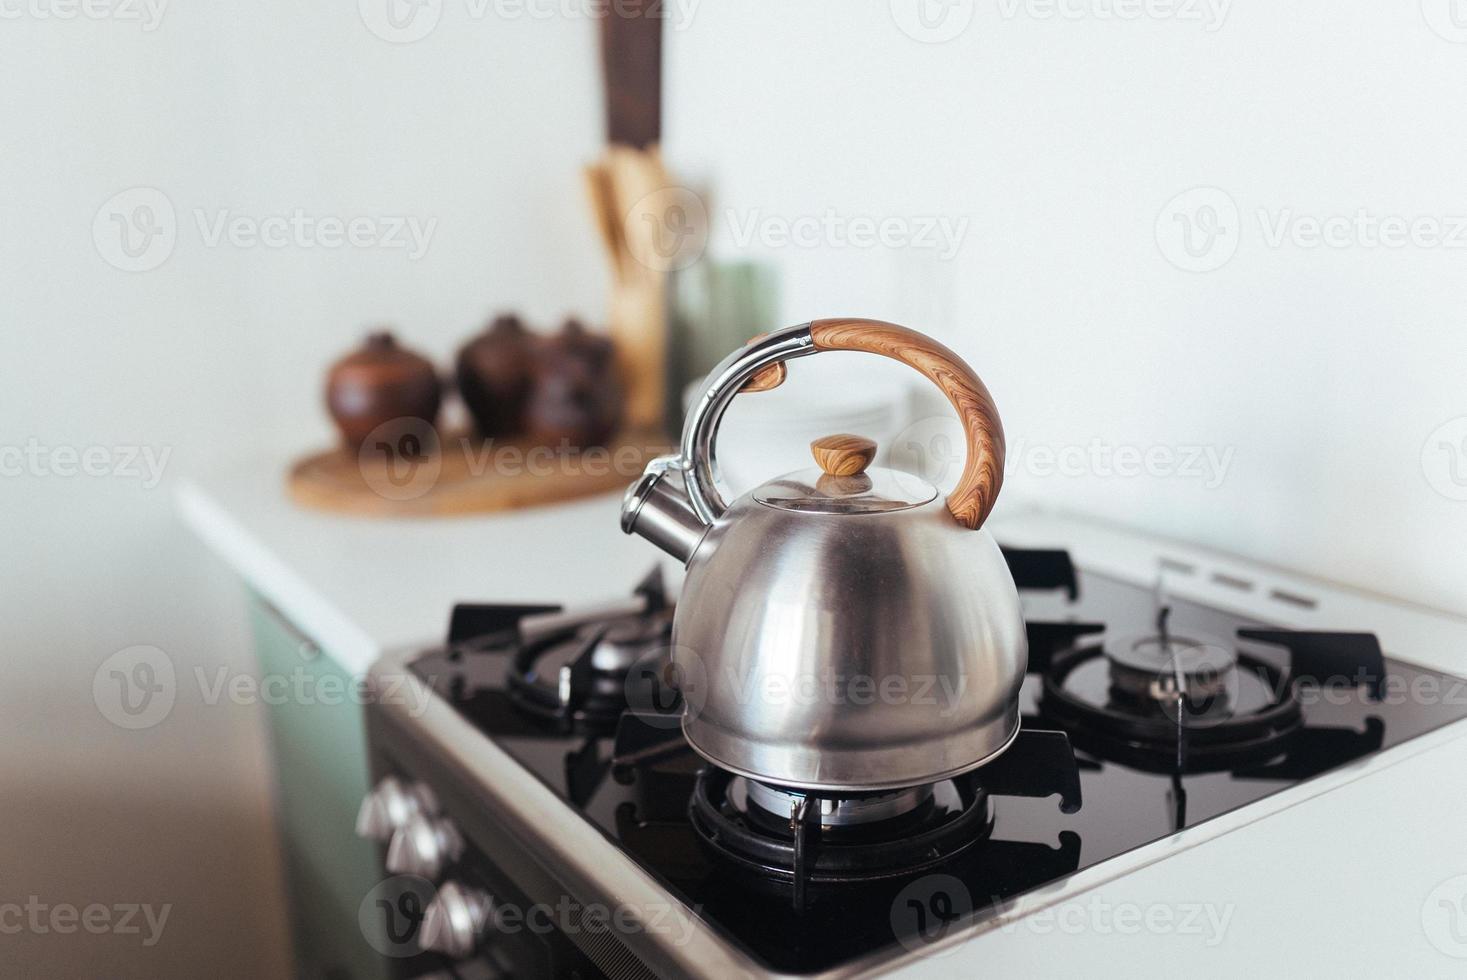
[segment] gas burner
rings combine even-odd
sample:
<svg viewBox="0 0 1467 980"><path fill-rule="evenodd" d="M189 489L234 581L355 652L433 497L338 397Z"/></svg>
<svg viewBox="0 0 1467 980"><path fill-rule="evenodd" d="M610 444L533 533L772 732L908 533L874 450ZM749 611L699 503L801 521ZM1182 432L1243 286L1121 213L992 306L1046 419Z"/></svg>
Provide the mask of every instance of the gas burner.
<svg viewBox="0 0 1467 980"><path fill-rule="evenodd" d="M1160 771L1212 771L1266 758L1280 751L1279 742L1301 724L1301 708L1287 672L1258 657L1229 649L1216 642L1159 636L1132 640L1084 643L1067 652L1054 655L1043 679L1043 716L1066 727L1076 744L1101 756Z"/></svg>
<svg viewBox="0 0 1467 980"><path fill-rule="evenodd" d="M763 785L710 766L699 773L688 810L696 834L715 853L748 872L793 885L796 906L802 906L805 886L830 886L872 881L921 871L949 860L990 835L993 819L987 793L971 774L938 784L882 794L842 797L808 796L782 788Z"/></svg>
<svg viewBox="0 0 1467 980"><path fill-rule="evenodd" d="M626 674L636 663L666 654L670 637L671 619L665 616L636 616L614 620L606 624L606 629L591 653L591 665L597 671Z"/></svg>
<svg viewBox="0 0 1467 980"><path fill-rule="evenodd" d="M553 723L558 730L580 733L609 734L628 705L627 681L635 666L665 657L670 644L671 611L659 610L592 623L524 645L514 653L507 677L509 694L514 703L529 714Z"/></svg>
<svg viewBox="0 0 1467 980"><path fill-rule="evenodd" d="M742 780L752 817L757 810L773 820L787 820L803 800L816 811L810 818L824 829L851 827L890 820L915 812L932 803L935 794L933 785L916 786L890 792L841 797L807 796L803 793L752 780Z"/></svg>
<svg viewBox="0 0 1467 980"><path fill-rule="evenodd" d="M845 888L917 873L987 847L994 821L990 797L1058 797L1061 812L1075 813L1081 805L1079 773L1069 741L1062 732L1025 728L998 760L953 779L891 791L856 794L810 793L752 780L711 766L699 770L687 810L694 832L710 851L769 887L788 888L795 908L805 908L807 889ZM686 746L685 741L630 720L618 732L617 765L624 769Z"/></svg>
<svg viewBox="0 0 1467 980"><path fill-rule="evenodd" d="M1201 637L1183 637L1160 633L1119 639L1105 645L1113 694L1143 702L1157 702L1164 712L1175 713L1179 698L1188 703L1187 717L1194 719L1204 711L1213 716L1223 716L1231 712L1232 696L1238 687L1237 654L1222 641Z"/></svg>

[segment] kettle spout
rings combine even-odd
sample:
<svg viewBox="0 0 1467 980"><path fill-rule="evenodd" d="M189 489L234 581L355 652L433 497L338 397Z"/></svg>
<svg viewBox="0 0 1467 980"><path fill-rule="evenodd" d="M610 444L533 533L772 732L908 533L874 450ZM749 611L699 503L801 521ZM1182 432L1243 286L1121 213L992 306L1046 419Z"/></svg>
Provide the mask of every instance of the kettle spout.
<svg viewBox="0 0 1467 980"><path fill-rule="evenodd" d="M623 499L621 514L621 527L626 534L637 533L686 565L711 527L699 518L690 505L681 473L673 464L676 458L663 457L653 461L639 480L628 489Z"/></svg>

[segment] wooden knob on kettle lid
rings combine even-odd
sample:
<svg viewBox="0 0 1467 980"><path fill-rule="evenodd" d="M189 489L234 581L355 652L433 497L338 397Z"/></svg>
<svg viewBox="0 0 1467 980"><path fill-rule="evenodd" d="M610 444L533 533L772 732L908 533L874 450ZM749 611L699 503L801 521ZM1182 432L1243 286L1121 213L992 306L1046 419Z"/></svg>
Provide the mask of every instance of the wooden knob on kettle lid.
<svg viewBox="0 0 1467 980"><path fill-rule="evenodd" d="M828 475L842 477L853 476L863 472L874 458L877 446L874 441L860 436L848 434L836 434L817 439L811 443L812 454L820 468Z"/></svg>

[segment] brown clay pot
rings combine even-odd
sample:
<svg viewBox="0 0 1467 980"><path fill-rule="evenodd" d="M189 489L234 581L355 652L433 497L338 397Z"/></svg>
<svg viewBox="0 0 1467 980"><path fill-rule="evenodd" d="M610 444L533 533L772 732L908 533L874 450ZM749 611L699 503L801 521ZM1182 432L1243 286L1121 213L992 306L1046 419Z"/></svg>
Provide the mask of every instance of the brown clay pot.
<svg viewBox="0 0 1467 980"><path fill-rule="evenodd" d="M460 394L480 434L486 437L519 435L525 428L525 412L533 386L537 340L514 314L496 317L485 331L469 341L460 349L457 359L457 378Z"/></svg>
<svg viewBox="0 0 1467 980"><path fill-rule="evenodd" d="M577 320L568 320L558 335L543 342L536 363L535 383L528 407L529 433L542 445L577 449L605 445L620 425L624 404L624 392L616 371L613 345L609 339L591 334Z"/></svg>
<svg viewBox="0 0 1467 980"><path fill-rule="evenodd" d="M362 347L339 360L329 370L326 385L326 404L347 448L356 451L373 429L395 419L414 418L432 426L440 404L441 385L433 366L425 357L399 346L391 333L384 330L369 335Z"/></svg>

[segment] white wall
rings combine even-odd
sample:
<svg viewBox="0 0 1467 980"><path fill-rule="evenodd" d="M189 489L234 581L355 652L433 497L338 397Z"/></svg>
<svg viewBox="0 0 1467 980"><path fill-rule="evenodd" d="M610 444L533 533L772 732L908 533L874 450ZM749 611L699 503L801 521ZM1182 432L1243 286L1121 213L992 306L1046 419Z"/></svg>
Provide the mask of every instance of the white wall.
<svg viewBox="0 0 1467 980"><path fill-rule="evenodd" d="M973 361L996 394L1019 465L1006 493L1182 537L1447 608L1467 611L1467 502L1467 434L1467 420L1434 435L1441 424L1467 415L1467 229L1452 247L1272 247L1256 215L1407 217L1467 217L1461 167L1467 156L1467 47L1432 30L1467 41L1441 4L1235 0L1218 27L1178 18L1115 19L1112 0L1068 0L1047 20L1044 0L926 0L930 32L912 17L917 0L823 1L764 8L706 3L670 43L668 157L686 178L711 186L712 255L762 257L784 269L784 321L851 313L907 320L940 336ZM848 247L819 231L815 248L739 237L752 218L789 221L829 211L842 218L939 216L970 223L952 259L923 248ZM1047 475L1033 447L1089 447L1094 439L1107 447L1206 447L1233 454L1220 486L1183 476L1121 478L1087 464L1085 475ZM1220 189L1239 211L1202 263L1223 265L1210 272L1183 271L1173 212L1218 200L1194 195L1163 213L1176 194L1198 186Z"/></svg>
<svg viewBox="0 0 1467 980"><path fill-rule="evenodd" d="M403 338L442 360L496 308L516 308L544 321L572 310L599 317L605 280L576 172L601 142L594 24L584 19L474 19L469 4L446 0L436 29L414 44L392 45L369 32L355 5L271 2L168 5L154 31L132 20L57 19L50 4L0 6L0 447L38 446L45 454L0 478L0 613L6 652L0 661L1 901L172 903L162 942L146 951L130 936L7 935L5 972L25 975L270 976L285 970L283 921L267 814L261 723L256 709L188 703L184 687L170 718L150 731L124 732L99 715L91 697L93 672L113 652L140 643L164 648L181 669L249 669L242 590L171 518L170 491L180 478L211 465L262 454L277 460L329 437L318 388L325 365L377 321L399 325ZM212 222L220 208L255 220L299 208L313 216L404 215L438 223L427 254L414 262L395 249L208 246L194 212ZM176 211L176 245L152 272L124 272L107 263L120 238L93 240L94 218L112 195L137 186L161 190ZM168 454L162 482L56 474L56 448L102 447L113 461L129 446Z"/></svg>

